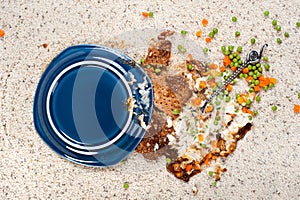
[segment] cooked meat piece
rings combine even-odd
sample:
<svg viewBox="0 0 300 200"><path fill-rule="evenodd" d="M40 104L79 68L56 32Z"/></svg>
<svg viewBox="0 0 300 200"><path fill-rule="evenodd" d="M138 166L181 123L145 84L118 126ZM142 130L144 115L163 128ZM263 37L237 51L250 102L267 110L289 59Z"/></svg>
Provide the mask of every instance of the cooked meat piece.
<svg viewBox="0 0 300 200"><path fill-rule="evenodd" d="M164 31L161 33L160 34L158 37L159 40L163 40L167 37L172 35L176 32L175 31L167 30L168 31Z"/></svg>
<svg viewBox="0 0 300 200"><path fill-rule="evenodd" d="M145 60L144 64L149 65L147 64L154 65L161 65L168 66L171 55L171 49L172 45L170 41L168 40L159 40L157 41L153 41L153 42L148 49L148 53Z"/></svg>
<svg viewBox="0 0 300 200"><path fill-rule="evenodd" d="M186 65L191 64L193 66L193 70L200 74L202 77L203 75L203 73L207 71L207 70L204 64L200 61L193 58L191 54L189 54L186 59Z"/></svg>
<svg viewBox="0 0 300 200"><path fill-rule="evenodd" d="M150 124L151 127L147 130L147 133L145 137L150 137L155 135L159 133L163 128L166 122L166 120L155 110L153 110L153 112Z"/></svg>
<svg viewBox="0 0 300 200"><path fill-rule="evenodd" d="M181 104L182 105L186 104L192 95L192 91L189 87L189 85L186 79L183 77L179 75L175 75L173 76L167 76L165 79L168 86L176 95L176 96L179 100Z"/></svg>
<svg viewBox="0 0 300 200"><path fill-rule="evenodd" d="M167 137L168 134L173 134L174 130L173 128L169 128L165 125L167 125L165 121L162 122L164 123L162 127L162 128L155 133L156 132L150 132L150 128L136 149L137 153L142 153L145 158L153 160L164 154L174 154L174 152L169 153L169 149L167 146L169 142L168 138ZM153 122L160 119L160 117L157 117L156 119L151 122Z"/></svg>

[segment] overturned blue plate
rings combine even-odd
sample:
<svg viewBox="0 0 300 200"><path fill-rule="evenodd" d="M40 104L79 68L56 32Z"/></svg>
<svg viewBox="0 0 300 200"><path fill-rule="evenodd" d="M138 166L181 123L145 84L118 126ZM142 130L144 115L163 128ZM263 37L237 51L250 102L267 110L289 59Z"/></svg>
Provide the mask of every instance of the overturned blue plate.
<svg viewBox="0 0 300 200"><path fill-rule="evenodd" d="M63 157L74 162L90 166L108 166L116 164L126 158L136 147L144 136L151 119L153 104L153 91L150 79L145 73L132 59L118 51L107 47L92 45L80 45L70 47L59 54L48 66L41 78L36 91L33 111L35 127L42 139L57 153Z"/></svg>

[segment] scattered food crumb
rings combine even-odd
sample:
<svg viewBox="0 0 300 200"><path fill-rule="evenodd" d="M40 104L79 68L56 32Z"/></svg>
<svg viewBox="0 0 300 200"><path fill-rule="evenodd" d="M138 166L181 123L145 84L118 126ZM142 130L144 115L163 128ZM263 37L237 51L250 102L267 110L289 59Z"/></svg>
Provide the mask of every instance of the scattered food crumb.
<svg viewBox="0 0 300 200"><path fill-rule="evenodd" d="M296 105L295 103L294 108L294 113L297 113L295 114L300 113L300 105Z"/></svg>
<svg viewBox="0 0 300 200"><path fill-rule="evenodd" d="M128 182L125 182L123 186L126 191L129 187L129 186Z"/></svg>
<svg viewBox="0 0 300 200"><path fill-rule="evenodd" d="M0 30L0 37L4 37L5 35L5 31L1 29Z"/></svg>

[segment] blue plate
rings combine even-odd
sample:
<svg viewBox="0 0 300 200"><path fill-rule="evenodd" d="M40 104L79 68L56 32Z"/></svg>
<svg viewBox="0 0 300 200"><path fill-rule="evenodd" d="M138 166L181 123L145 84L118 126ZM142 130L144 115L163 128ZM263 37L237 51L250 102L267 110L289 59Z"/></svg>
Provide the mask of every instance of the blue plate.
<svg viewBox="0 0 300 200"><path fill-rule="evenodd" d="M56 57L49 65L42 76L38 85L35 96L33 111L35 127L42 139L57 153L63 157L74 162L90 166L108 166L116 164L126 158L136 147L144 136L151 119L153 104L153 91L150 79L145 73L132 59L118 51L104 46L88 45L78 45L67 48Z"/></svg>

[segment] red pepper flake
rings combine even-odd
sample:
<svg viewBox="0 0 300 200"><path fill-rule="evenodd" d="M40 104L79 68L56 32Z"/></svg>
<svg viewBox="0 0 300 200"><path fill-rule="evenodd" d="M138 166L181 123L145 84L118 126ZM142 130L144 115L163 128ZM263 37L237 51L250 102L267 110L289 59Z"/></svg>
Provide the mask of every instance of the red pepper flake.
<svg viewBox="0 0 300 200"><path fill-rule="evenodd" d="M6 36L5 35L5 31L1 29L0 30L0 37Z"/></svg>

